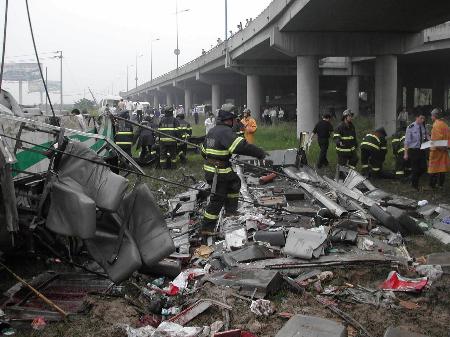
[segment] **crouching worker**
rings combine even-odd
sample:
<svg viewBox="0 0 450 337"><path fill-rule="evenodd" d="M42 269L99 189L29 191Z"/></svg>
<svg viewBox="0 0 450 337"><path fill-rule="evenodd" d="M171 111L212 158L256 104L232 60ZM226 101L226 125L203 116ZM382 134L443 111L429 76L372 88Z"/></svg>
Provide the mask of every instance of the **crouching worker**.
<svg viewBox="0 0 450 337"><path fill-rule="evenodd" d="M361 163L362 171L363 175L368 176L376 177L381 174L381 170L385 155L382 145L385 144L386 133L385 129L382 127L377 129L373 132L368 134L364 137L360 147L361 149Z"/></svg>
<svg viewBox="0 0 450 337"><path fill-rule="evenodd" d="M152 163L156 159L155 136L154 129L157 129L157 126L153 123L153 119L147 115L141 125L144 127L139 127L135 135L135 139L137 139L137 144L136 148L141 150L139 158L139 165L148 165Z"/></svg>
<svg viewBox="0 0 450 337"><path fill-rule="evenodd" d="M204 165L205 177L208 184L212 186L210 200L205 210L202 225L202 236L214 235L216 224L222 207L225 206L226 215L234 214L237 210L239 194L241 184L238 176L233 170L231 166L230 159L233 154L239 154L252 156L262 160L265 156L265 152L260 148L247 142L243 137L238 137L233 131L232 127L236 117L234 113L234 106L230 104L224 104L218 112L218 120L215 126L208 133L202 146L202 155L205 159Z"/></svg>

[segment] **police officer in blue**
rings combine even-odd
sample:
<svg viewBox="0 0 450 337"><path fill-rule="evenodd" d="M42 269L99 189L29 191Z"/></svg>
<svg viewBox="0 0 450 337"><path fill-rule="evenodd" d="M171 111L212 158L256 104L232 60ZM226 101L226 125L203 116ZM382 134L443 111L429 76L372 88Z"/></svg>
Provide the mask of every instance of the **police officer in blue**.
<svg viewBox="0 0 450 337"><path fill-rule="evenodd" d="M430 138L424 125L425 117L419 110L415 115L415 121L408 126L406 130L404 145L404 160L410 162L411 168L411 179L412 187L418 190L420 177L427 171L427 151L420 149L421 145Z"/></svg>

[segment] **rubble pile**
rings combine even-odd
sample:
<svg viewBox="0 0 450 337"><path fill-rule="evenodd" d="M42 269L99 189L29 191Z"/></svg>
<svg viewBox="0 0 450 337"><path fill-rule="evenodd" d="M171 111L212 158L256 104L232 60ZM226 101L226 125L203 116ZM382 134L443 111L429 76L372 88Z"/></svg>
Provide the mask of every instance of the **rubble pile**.
<svg viewBox="0 0 450 337"><path fill-rule="evenodd" d="M420 306L411 294L419 294L431 287L433 283L449 271L450 253L434 254L422 259L412 258L404 244L409 235L425 234L432 236L446 243L450 236L450 205L434 205L387 193L373 186L369 180L350 169L339 166L334 179L319 175L310 166L297 164L291 150L272 152L267 163L262 163L270 173L263 173L253 166L242 165L235 168L241 180L241 200L237 215L230 216L220 215L217 227L219 235L206 237L200 235L202 215L207 202L209 186L202 182L194 184L191 189L163 201L167 208L165 221L174 245L174 252L155 264L143 264L140 270L120 287L112 285L104 293L114 291L124 297L140 314L139 325L117 324L116 328L129 337L148 336L271 336L263 331L250 331L253 325L235 326L233 311L235 301L243 302L249 314L264 320L274 316L287 321L275 337L302 336L372 336L368 330L344 310L347 304L361 304L378 308L415 310ZM286 289L300 297L304 295L339 317L339 321L293 312L282 312L273 299L276 294ZM342 271L357 267L389 269L385 281L373 287L337 280ZM401 336L406 331L391 326L384 336ZM24 306L25 301L15 299L14 306ZM239 158L244 162L260 165L249 158ZM153 239L154 248L158 249L158 242ZM45 318L55 320L53 315ZM135 222L146 222L144 218ZM140 254L146 255L145 248Z"/></svg>

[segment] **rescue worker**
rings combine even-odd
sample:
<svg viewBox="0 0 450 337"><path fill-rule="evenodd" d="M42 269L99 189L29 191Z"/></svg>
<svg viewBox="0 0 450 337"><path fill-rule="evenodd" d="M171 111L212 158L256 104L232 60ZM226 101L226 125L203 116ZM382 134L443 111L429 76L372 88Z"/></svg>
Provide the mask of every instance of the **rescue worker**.
<svg viewBox="0 0 450 337"><path fill-rule="evenodd" d="M381 172L382 164L385 156L385 152L382 148L382 144L385 144L386 132L384 128L380 127L373 132L369 133L364 137L360 147L361 153L361 163L362 171L363 175L368 176L379 176Z"/></svg>
<svg viewBox="0 0 450 337"><path fill-rule="evenodd" d="M409 161L404 160L404 144L406 127L400 126L396 132L393 136L391 140L392 149L395 160L395 176L399 178L403 178L409 174L410 168Z"/></svg>
<svg viewBox="0 0 450 337"><path fill-rule="evenodd" d="M317 136L318 143L320 148L320 152L319 157L317 164L317 168L319 169L324 166L328 166L329 163L327 159L327 153L329 145L329 141L330 137L333 132L333 127L330 122L331 116L330 114L325 114L322 119L322 120L318 122L315 126L313 130L313 134Z"/></svg>
<svg viewBox="0 0 450 337"><path fill-rule="evenodd" d="M243 115L241 112L234 121L232 129L235 134L239 137L244 137L244 130L245 128L241 121L243 117Z"/></svg>
<svg viewBox="0 0 450 337"><path fill-rule="evenodd" d="M116 120L116 122L115 143L131 157L132 156L131 152L133 141L133 125L129 123L125 120ZM123 113L124 117L127 114Z"/></svg>
<svg viewBox="0 0 450 337"><path fill-rule="evenodd" d="M177 141L174 139L161 134L159 136L159 142L160 160L159 164L161 167L166 169L171 168L175 168L177 160ZM179 123L177 119L173 117L173 107L166 107L164 110L164 117L161 118L158 129L160 131L167 135L179 138Z"/></svg>
<svg viewBox="0 0 450 337"><path fill-rule="evenodd" d="M356 152L357 146L356 132L352 120L353 114L350 109L346 109L343 113L343 115L340 123L335 130L333 138L336 144L336 148L338 159L338 164L343 166L347 166L350 168L355 169L358 161L358 157Z"/></svg>
<svg viewBox="0 0 450 337"><path fill-rule="evenodd" d="M252 156L262 160L265 156L265 152L260 148L247 142L244 138L236 136L232 129L235 117L233 112L234 106L230 104L224 104L218 112L218 120L215 127L208 133L202 146L202 155L205 159L204 167L206 181L212 186L211 191L210 201L205 210L202 225L202 234L207 235L214 231L222 206L225 206L225 210L228 215L235 213L237 209L239 194L241 183L239 177L233 170L231 166L230 159L233 154L239 154Z"/></svg>
<svg viewBox="0 0 450 337"><path fill-rule="evenodd" d="M135 135L135 141L137 144L136 148L141 150L140 154L139 159L140 164L145 165L150 163L154 160L156 156L155 139L155 135L154 131L146 128L139 127ZM154 125L152 117L146 116L140 125L154 129L158 126ZM146 155L150 154L149 159Z"/></svg>
<svg viewBox="0 0 450 337"><path fill-rule="evenodd" d="M444 185L446 172L450 172L450 161L448 151L450 136L449 127L442 118L442 110L436 108L431 111L431 117L433 122L433 126L431 132L431 141L442 141L446 144L443 146L432 146L430 150L428 166L428 172L430 176L430 187L434 189L438 185L441 189Z"/></svg>
<svg viewBox="0 0 450 337"><path fill-rule="evenodd" d="M192 128L190 124L185 119L184 111L183 110L179 110L179 111L176 118L179 124L179 134L181 139L187 141L188 141L190 136L192 136ZM186 162L187 150L187 143L179 142L177 146L178 146L178 154L181 162L184 163Z"/></svg>
<svg viewBox="0 0 450 337"><path fill-rule="evenodd" d="M424 125L425 117L421 111L417 111L415 115L415 121L409 125L406 130L404 146L404 159L405 161L409 160L411 167L411 183L413 188L419 191L419 183L420 177L427 171L427 165L426 150L422 149L421 148L422 143L427 141L429 138L427 131Z"/></svg>
<svg viewBox="0 0 450 337"><path fill-rule="evenodd" d="M240 122L241 122L244 127L244 136L247 143L252 144L254 143L254 135L257 129L257 125L255 119L252 118L250 109L246 108L244 111L244 118L242 118Z"/></svg>

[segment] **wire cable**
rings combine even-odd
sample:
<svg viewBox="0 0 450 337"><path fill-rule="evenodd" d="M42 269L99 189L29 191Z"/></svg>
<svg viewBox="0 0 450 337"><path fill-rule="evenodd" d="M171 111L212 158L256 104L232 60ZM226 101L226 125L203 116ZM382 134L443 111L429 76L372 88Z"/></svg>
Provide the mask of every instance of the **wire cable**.
<svg viewBox="0 0 450 337"><path fill-rule="evenodd" d="M154 132L165 137L173 139L177 141L194 147L201 150L202 147L196 144L192 143L188 141L174 136L161 131L129 120L118 116L112 116L112 118L124 121L132 125L140 127ZM285 174L269 169L249 163L233 158L231 160L239 164L254 168L267 173L274 173L279 176L297 182L302 182L311 185L317 185L317 183L312 182L309 180L298 178L293 178Z"/></svg>
<svg viewBox="0 0 450 337"><path fill-rule="evenodd" d="M32 24L30 14L28 0L25 0L26 7L29 25L33 44L34 49L37 62L41 77L49 104L54 118L56 117L55 114L52 102L48 91L47 84L44 78L41 66L37 49L34 36Z"/></svg>
<svg viewBox="0 0 450 337"><path fill-rule="evenodd" d="M1 91L2 82L3 78L4 64L6 49L7 26L8 16L8 8L9 0L6 0L5 7L4 26L3 39L2 56L0 74L0 93Z"/></svg>
<svg viewBox="0 0 450 337"><path fill-rule="evenodd" d="M83 160L112 169L124 171L142 177L161 182L170 184L172 185L201 192L205 191L203 189L192 186L186 185L173 181L169 180L165 178L159 178L152 176L133 170L112 165L102 161L99 161L87 158L53 148L41 145L4 134L0 133L0 137L1 136L27 144L42 148L47 151L41 151L35 149L27 148L23 148L23 150L40 154L45 156L49 153L48 151L52 151L70 156L78 159ZM249 201L239 197L238 200L244 203L250 204L254 206L269 209L273 211L283 211L291 214L295 214L297 213L282 209L258 204L252 201ZM223 198L227 198L228 196L217 193L209 193ZM32 172L20 171L23 173L28 174L26 173L32 174Z"/></svg>

